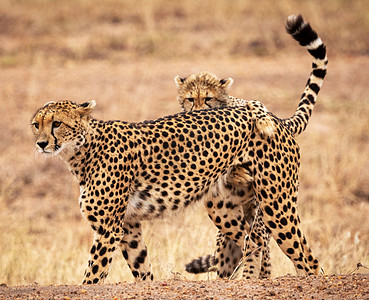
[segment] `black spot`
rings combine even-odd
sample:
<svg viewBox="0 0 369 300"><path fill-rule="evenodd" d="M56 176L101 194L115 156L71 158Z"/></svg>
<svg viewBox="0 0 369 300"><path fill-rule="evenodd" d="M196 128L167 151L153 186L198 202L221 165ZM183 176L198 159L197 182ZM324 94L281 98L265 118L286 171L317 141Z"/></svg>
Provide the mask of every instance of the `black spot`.
<svg viewBox="0 0 369 300"><path fill-rule="evenodd" d="M136 258L138 259L136 259L138 263L143 264L147 255L147 251L146 250L142 250L140 253L140 255Z"/></svg>
<svg viewBox="0 0 369 300"><path fill-rule="evenodd" d="M88 216L88 220L93 221L91 222L96 222L97 220L94 216L90 215Z"/></svg>
<svg viewBox="0 0 369 300"><path fill-rule="evenodd" d="M296 234L296 230L294 226L292 226L290 230L290 231L292 234Z"/></svg>
<svg viewBox="0 0 369 300"><path fill-rule="evenodd" d="M275 229L277 227L275 223L272 221L268 221L268 223L269 227Z"/></svg>
<svg viewBox="0 0 369 300"><path fill-rule="evenodd" d="M278 235L280 239L285 240L286 238L286 237L283 233L279 233Z"/></svg>
<svg viewBox="0 0 369 300"><path fill-rule="evenodd" d="M268 215L273 216L273 210L268 206L266 206L265 209L265 211Z"/></svg>
<svg viewBox="0 0 369 300"><path fill-rule="evenodd" d="M226 208L233 208L234 206L232 202L227 202L226 204Z"/></svg>
<svg viewBox="0 0 369 300"><path fill-rule="evenodd" d="M97 273L99 268L98 265L94 265L92 269L92 273L95 274Z"/></svg>
<svg viewBox="0 0 369 300"><path fill-rule="evenodd" d="M102 260L102 266L105 267L107 265L108 261L108 260L105 256Z"/></svg>
<svg viewBox="0 0 369 300"><path fill-rule="evenodd" d="M100 256L103 256L106 252L107 248L105 247L101 248L101 249L99 253Z"/></svg>
<svg viewBox="0 0 369 300"><path fill-rule="evenodd" d="M140 277L139 276L139 272L135 270L133 272L132 270L132 275L136 278Z"/></svg>
<svg viewBox="0 0 369 300"><path fill-rule="evenodd" d="M266 199L267 197L268 199L267 192L266 194L265 190L261 190L261 193L262 197Z"/></svg>
<svg viewBox="0 0 369 300"><path fill-rule="evenodd" d="M129 245L130 248L135 249L138 247L138 242L134 240L130 242Z"/></svg>
<svg viewBox="0 0 369 300"><path fill-rule="evenodd" d="M288 248L287 251L287 253L292 255L293 253L294 255L294 249L292 248Z"/></svg>

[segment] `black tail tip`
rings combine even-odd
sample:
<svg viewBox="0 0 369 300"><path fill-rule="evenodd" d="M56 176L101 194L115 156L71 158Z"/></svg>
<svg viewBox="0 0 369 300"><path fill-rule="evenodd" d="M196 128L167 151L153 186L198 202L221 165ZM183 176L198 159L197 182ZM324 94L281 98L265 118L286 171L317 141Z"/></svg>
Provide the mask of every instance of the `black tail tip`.
<svg viewBox="0 0 369 300"><path fill-rule="evenodd" d="M304 20L301 14L297 15L293 15L295 14L291 15L287 18L286 29L286 30L289 34L293 34L299 31L304 23Z"/></svg>
<svg viewBox="0 0 369 300"><path fill-rule="evenodd" d="M189 273L196 274L201 273L201 270L198 270L200 269L193 266L194 262L192 262L185 265L185 270Z"/></svg>

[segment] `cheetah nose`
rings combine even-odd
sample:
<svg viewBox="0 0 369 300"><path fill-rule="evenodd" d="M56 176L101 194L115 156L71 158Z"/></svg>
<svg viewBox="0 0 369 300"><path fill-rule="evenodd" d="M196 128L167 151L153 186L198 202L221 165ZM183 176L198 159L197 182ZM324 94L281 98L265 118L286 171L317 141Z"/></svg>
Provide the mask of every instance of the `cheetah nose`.
<svg viewBox="0 0 369 300"><path fill-rule="evenodd" d="M48 142L47 141L43 141L41 142L37 142L37 145L42 149L44 149L48 144Z"/></svg>

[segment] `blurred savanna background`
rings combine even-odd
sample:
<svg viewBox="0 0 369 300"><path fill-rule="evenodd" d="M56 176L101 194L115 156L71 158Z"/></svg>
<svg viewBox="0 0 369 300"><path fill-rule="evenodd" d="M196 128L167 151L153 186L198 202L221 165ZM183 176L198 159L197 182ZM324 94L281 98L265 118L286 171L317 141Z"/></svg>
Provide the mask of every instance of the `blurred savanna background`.
<svg viewBox="0 0 369 300"><path fill-rule="evenodd" d="M297 138L301 148L302 162L300 174L299 210L303 227L312 248L327 273L345 274L369 271L363 267L355 271L358 262L369 268L369 80L369 0L339 0L312 1L294 0L267 1L225 0L199 1L140 0L134 1L105 0L0 0L0 282L9 285L38 284L70 284L81 283L92 239L92 231L79 212L79 187L62 161L35 154L30 122L33 113L46 101L68 99L78 102L95 99L98 104L93 114L96 118L135 121L153 119L180 111L173 79L175 75L185 76L205 70L215 73L221 78L230 76L235 80L230 95L261 101L280 118L293 115L311 69L311 56L285 33L284 27L287 15L301 12L326 43L329 57L328 74L307 130ZM144 234L156 279L177 278L195 280L215 278L214 274L193 275L185 272L184 265L194 257L214 252L216 231L200 203L168 219L144 222ZM295 273L292 264L272 241L272 277ZM107 282L134 281L121 254L117 252Z"/></svg>

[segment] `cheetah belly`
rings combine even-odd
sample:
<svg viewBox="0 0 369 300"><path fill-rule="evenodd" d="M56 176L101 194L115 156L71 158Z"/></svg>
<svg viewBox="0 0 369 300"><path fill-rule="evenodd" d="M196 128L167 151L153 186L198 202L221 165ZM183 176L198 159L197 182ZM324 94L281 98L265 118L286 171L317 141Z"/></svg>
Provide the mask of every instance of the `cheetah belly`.
<svg viewBox="0 0 369 300"><path fill-rule="evenodd" d="M227 184L227 178L228 174L221 175L214 183L210 180L200 188L194 188L190 193L188 189L183 189L180 194L176 194L169 188L164 189L160 185L142 184L139 189L132 193L129 199L125 216L126 221L133 219L146 220L161 217L165 217L183 209L199 201L206 202L215 195L222 195L223 198L228 200L230 206L249 203L253 199L253 190L248 186L244 187L240 186L230 188ZM231 203L231 198L233 203Z"/></svg>
<svg viewBox="0 0 369 300"><path fill-rule="evenodd" d="M192 204L199 201L205 201L215 190L219 190L218 186L223 184L224 181L223 176L215 182L211 182L198 189L194 189L192 192L188 192L185 189L181 190L181 194L175 194L169 189L164 189L159 186L161 185L156 186L150 185L142 185L139 190L132 193L129 199L125 216L126 221L133 219L146 220L161 217L165 217L183 209Z"/></svg>

